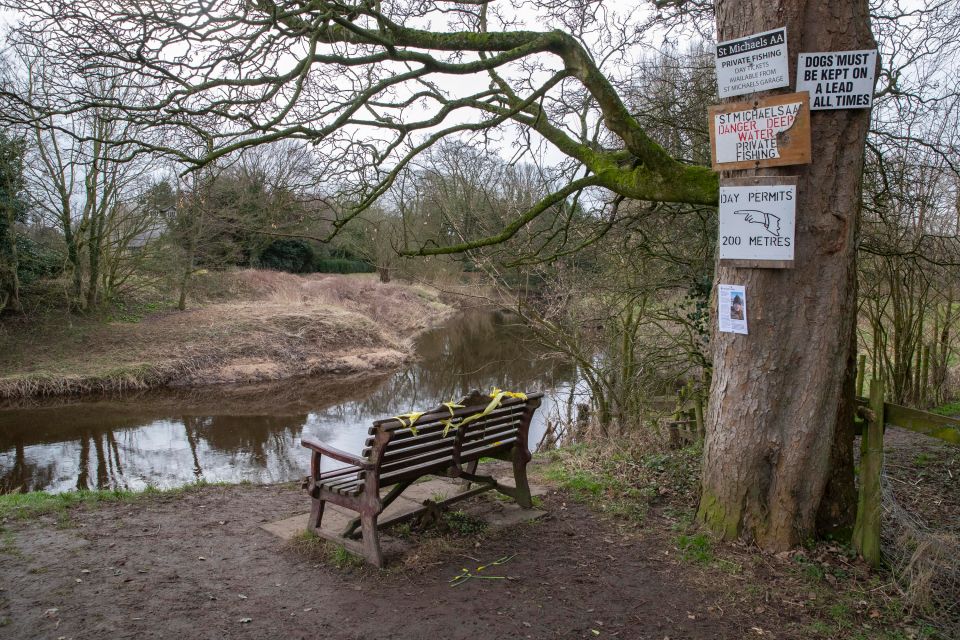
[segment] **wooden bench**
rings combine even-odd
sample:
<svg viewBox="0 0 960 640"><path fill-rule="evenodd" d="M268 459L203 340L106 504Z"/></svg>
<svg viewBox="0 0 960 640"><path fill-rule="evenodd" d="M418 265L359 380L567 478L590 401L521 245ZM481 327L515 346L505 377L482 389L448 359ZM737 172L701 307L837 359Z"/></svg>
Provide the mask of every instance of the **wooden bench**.
<svg viewBox="0 0 960 640"><path fill-rule="evenodd" d="M375 421L368 432L365 448L360 456L339 450L313 438L304 437L301 444L312 451L310 475L306 478L305 487L312 499L312 508L307 527L319 536L339 542L349 549L365 556L368 561L379 567L384 566L377 527L412 518L429 509L449 504L492 489L511 497L523 508L532 508L530 491L526 475L526 466L532 457L528 445L529 426L534 413L541 402L542 394L533 394L525 398L503 397L498 406L483 417L470 419L485 410L493 398L475 391L458 403L464 408L452 409L444 405L422 415L410 426L409 419L393 418ZM448 499L424 505L421 509L379 521L378 517L410 485L428 474L462 479L468 483L467 490ZM359 513L341 534L332 534L320 528L327 501ZM502 484L491 476L477 474L477 464L484 456L512 462L515 482L515 487ZM321 461L325 457L347 464L337 469L321 471ZM359 532L363 544L354 542ZM384 496L380 490L392 487ZM470 482L480 486L471 489Z"/></svg>

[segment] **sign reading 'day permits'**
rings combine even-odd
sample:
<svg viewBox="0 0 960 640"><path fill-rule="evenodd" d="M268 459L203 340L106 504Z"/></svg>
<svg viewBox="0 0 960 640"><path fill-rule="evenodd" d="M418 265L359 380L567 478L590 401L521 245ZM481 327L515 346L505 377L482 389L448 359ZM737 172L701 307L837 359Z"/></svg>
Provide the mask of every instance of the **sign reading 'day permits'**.
<svg viewBox="0 0 960 640"><path fill-rule="evenodd" d="M756 168L810 163L811 158L810 116L807 92L761 98L753 101L716 105L708 108L712 159L713 170Z"/></svg>
<svg viewBox="0 0 960 640"><path fill-rule="evenodd" d="M798 56L797 91L809 91L812 110L870 108L872 103L877 56L877 50L857 50L853 51L813 53L802 53Z"/></svg>
<svg viewBox="0 0 960 640"><path fill-rule="evenodd" d="M796 178L775 176L723 180L720 187L719 224L719 250L720 264L726 266L757 268L789 268L793 265L795 240Z"/></svg>
<svg viewBox="0 0 960 640"><path fill-rule="evenodd" d="M718 82L719 96L725 98L789 85L788 54L786 27L747 36L739 39L718 43L716 47L716 70Z"/></svg>

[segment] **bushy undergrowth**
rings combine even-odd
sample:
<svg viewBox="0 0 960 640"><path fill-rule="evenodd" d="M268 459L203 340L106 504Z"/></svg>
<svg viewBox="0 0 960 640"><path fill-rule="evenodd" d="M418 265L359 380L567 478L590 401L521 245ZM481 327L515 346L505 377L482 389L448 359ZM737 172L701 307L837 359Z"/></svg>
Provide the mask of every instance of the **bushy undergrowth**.
<svg viewBox="0 0 960 640"><path fill-rule="evenodd" d="M549 454L550 463L545 473L546 477L604 513L633 520L642 520L651 506L668 503L675 508L692 510L696 505L700 475L699 471L700 449L696 447L666 451L648 451L643 445L619 446L608 444L580 444L559 449Z"/></svg>

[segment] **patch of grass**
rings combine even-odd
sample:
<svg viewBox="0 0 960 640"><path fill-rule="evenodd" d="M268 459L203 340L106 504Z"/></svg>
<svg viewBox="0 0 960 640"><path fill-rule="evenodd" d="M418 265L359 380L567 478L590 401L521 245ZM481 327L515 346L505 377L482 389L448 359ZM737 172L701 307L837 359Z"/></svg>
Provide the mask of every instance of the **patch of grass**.
<svg viewBox="0 0 960 640"><path fill-rule="evenodd" d="M801 575L811 581L818 583L824 580L826 573L821 565L808 559L804 554L798 553L792 558L799 566L798 568Z"/></svg>
<svg viewBox="0 0 960 640"><path fill-rule="evenodd" d="M331 549L328 554L328 558L331 563L339 569L344 569L358 567L362 567L365 563L364 559L352 553L342 546L338 545L329 545Z"/></svg>
<svg viewBox="0 0 960 640"><path fill-rule="evenodd" d="M331 565L340 570L359 568L364 567L365 563L364 558L354 554L341 545L334 543L322 538L312 531L304 530L293 537L289 544L296 552L319 562Z"/></svg>
<svg viewBox="0 0 960 640"><path fill-rule="evenodd" d="M56 512L56 528L61 530L74 528L74 523L68 510L64 509Z"/></svg>
<svg viewBox="0 0 960 640"><path fill-rule="evenodd" d="M21 557L22 555L15 542L15 538L12 532L3 530L0 534L0 554L8 555L16 557Z"/></svg>
<svg viewBox="0 0 960 640"><path fill-rule="evenodd" d="M410 522L401 522L389 528L389 533L394 536L405 540L411 538L413 534L413 530Z"/></svg>
<svg viewBox="0 0 960 640"><path fill-rule="evenodd" d="M9 625L12 621L11 618L4 616L5 617L0 617L0 627L4 627Z"/></svg>
<svg viewBox="0 0 960 640"><path fill-rule="evenodd" d="M28 518L51 513L61 512L80 504L96 504L102 502L113 502L131 500L139 494L124 490L84 490L59 493L35 492L8 494L0 495L0 517Z"/></svg>
<svg viewBox="0 0 960 640"><path fill-rule="evenodd" d="M932 458L929 454L925 453L920 453L914 458L913 463L915 466L922 467L926 466L932 462Z"/></svg>
<svg viewBox="0 0 960 640"><path fill-rule="evenodd" d="M671 525L671 529L675 532L680 532L688 530L693 524L695 516L695 511L691 509L672 507L668 507L663 510L663 515L668 518L673 519L675 522Z"/></svg>
<svg viewBox="0 0 960 640"><path fill-rule="evenodd" d="M203 488L213 486L226 486L228 483L210 483L203 480L169 489L158 489L149 486L140 492L122 489L88 490L71 491L60 493L37 492L0 494L0 519L8 518L26 519L49 514L60 514L60 518L70 519L64 512L76 506L95 506L102 503L133 502L145 497L156 496L178 497Z"/></svg>
<svg viewBox="0 0 960 640"><path fill-rule="evenodd" d="M650 506L656 503L676 501L693 502L698 490L700 452L694 448L665 452L655 452L580 444L555 450L547 457L550 461L543 471L546 478L572 493L574 497L605 513L639 522L644 519Z"/></svg>
<svg viewBox="0 0 960 640"><path fill-rule="evenodd" d="M822 621L818 620L807 626L806 630L809 636L815 636L830 637L833 632L833 628L829 625Z"/></svg>
<svg viewBox="0 0 960 640"><path fill-rule="evenodd" d="M852 615L849 607L846 603L840 602L830 606L828 610L831 617L834 621L839 629L844 629L852 625L851 619Z"/></svg>
<svg viewBox="0 0 960 640"><path fill-rule="evenodd" d="M956 400L929 410L930 412L947 416L953 416L960 415L960 400Z"/></svg>
<svg viewBox="0 0 960 640"><path fill-rule="evenodd" d="M470 536L479 534L484 532L488 526L487 522L462 510L456 511L448 511L443 514L443 525L450 530L453 534L461 536Z"/></svg>
<svg viewBox="0 0 960 640"><path fill-rule="evenodd" d="M701 533L693 535L679 535L676 541L678 549L681 551L681 556L684 561L700 564L711 564L715 558L713 550L712 542L707 535Z"/></svg>
<svg viewBox="0 0 960 640"><path fill-rule="evenodd" d="M590 495L594 497L598 497L603 494L611 483L609 478L605 478L585 471L575 471L571 473L567 473L565 469L556 467L547 471L547 477L552 480L559 482L563 488L573 491L576 493Z"/></svg>

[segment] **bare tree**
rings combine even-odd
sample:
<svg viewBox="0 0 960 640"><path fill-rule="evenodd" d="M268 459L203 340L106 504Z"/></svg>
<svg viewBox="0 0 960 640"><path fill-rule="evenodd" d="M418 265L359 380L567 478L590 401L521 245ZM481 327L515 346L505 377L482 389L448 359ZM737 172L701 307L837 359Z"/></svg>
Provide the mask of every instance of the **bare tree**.
<svg viewBox="0 0 960 640"><path fill-rule="evenodd" d="M127 252L129 240L141 233L153 223L141 217L132 203L150 166L147 158L130 156L126 146L136 135L133 125L115 108L105 105L68 114L58 114L50 111L50 105L63 97L58 93L64 89L56 77L56 62L45 49L29 50L23 47L17 53L24 69L18 91L28 98L18 125L28 133L31 144L26 174L34 203L44 220L59 229L62 234L72 278L71 298L75 304L88 307L98 303L118 281L118 270ZM94 77L86 82L98 86L85 88L104 95L117 104L136 101L135 90Z"/></svg>
<svg viewBox="0 0 960 640"><path fill-rule="evenodd" d="M631 44L646 22L585 1L532 4L538 30L525 29L521 16L490 3L231 0L220 3L156 0L146 5L98 0L55 0L45 3L4 0L24 17L11 38L61 55L60 82L73 88L54 108L67 113L78 109L121 108L116 99L97 90L103 80L129 82L151 97L121 107L130 125L150 124L140 148L161 151L197 165L281 138L308 139L326 161L319 176L346 203L329 223L334 234L387 191L407 165L441 139L455 137L502 144L538 160L545 147L564 157L555 164L551 190L494 233L444 245L412 245L406 252L421 255L454 253L507 241L558 204L591 188L642 201L713 205L718 199L718 177L709 168L672 157L632 113L622 94L636 51ZM764 172L798 176L798 243L795 269L780 271L717 269L719 281L745 283L752 298L751 336L716 335L713 382L707 428L700 521L728 537L745 535L769 550L789 547L821 530L843 527L852 512L852 390L854 363L855 247L863 150L870 120L867 110L815 112L812 165ZM793 51L830 51L873 47L867 0L717 0L717 37L728 39L785 25ZM194 156L166 143L168 130L197 130L194 115L217 119L213 153ZM7 92L10 113L22 109L23 97ZM704 9L704 3L677 3L679 10ZM99 78L76 87L74 78Z"/></svg>
<svg viewBox="0 0 960 640"><path fill-rule="evenodd" d="M25 186L24 182L24 140L11 138L0 132L0 311L9 308L17 312L21 309L17 231L18 224L23 221L26 207L23 198Z"/></svg>

